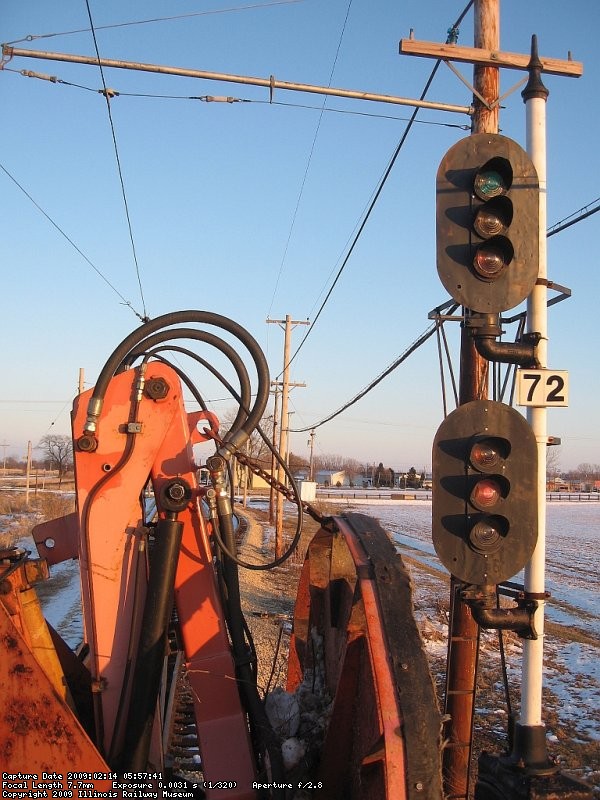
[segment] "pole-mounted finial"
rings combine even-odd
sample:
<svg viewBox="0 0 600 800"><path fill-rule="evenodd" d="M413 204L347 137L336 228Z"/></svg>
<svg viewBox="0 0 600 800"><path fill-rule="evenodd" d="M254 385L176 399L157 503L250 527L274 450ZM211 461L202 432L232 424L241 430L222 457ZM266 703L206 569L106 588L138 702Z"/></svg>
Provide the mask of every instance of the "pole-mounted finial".
<svg viewBox="0 0 600 800"><path fill-rule="evenodd" d="M549 90L545 86L542 81L541 75L542 71L542 64L539 58L537 42L537 35L533 34L531 42L531 54L528 67L529 75L529 79L527 84L521 93L524 102L536 97L546 100L549 94Z"/></svg>

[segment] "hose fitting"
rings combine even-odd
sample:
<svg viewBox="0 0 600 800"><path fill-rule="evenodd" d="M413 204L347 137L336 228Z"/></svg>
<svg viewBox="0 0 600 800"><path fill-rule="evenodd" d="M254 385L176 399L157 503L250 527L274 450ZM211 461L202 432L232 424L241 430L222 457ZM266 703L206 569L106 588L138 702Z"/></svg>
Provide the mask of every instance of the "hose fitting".
<svg viewBox="0 0 600 800"><path fill-rule="evenodd" d="M86 421L83 429L85 433L95 433L97 426L97 422L102 410L103 404L103 398L96 398L92 397L89 402L88 405Z"/></svg>

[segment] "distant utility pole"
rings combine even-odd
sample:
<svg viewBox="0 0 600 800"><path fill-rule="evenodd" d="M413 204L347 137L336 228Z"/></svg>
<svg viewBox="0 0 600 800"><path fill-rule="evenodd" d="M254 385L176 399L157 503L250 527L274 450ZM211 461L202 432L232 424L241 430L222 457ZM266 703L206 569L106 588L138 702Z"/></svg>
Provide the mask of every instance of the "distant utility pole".
<svg viewBox="0 0 600 800"><path fill-rule="evenodd" d="M28 441L27 453L26 470L26 496L25 498L26 506L29 506L30 480L31 473L32 455L32 445L31 441Z"/></svg>
<svg viewBox="0 0 600 800"><path fill-rule="evenodd" d="M272 442L273 448L271 459L271 477L275 476L276 468L276 464L277 464L274 451L277 447L277 438L278 418L280 390L275 381L275 385L272 392L274 396L273 428L272 433ZM272 484L270 490L269 515L269 523L274 525L275 519L275 490Z"/></svg>
<svg viewBox="0 0 600 800"><path fill-rule="evenodd" d="M287 433L289 438L289 433L291 426L291 417L295 412L291 411L287 411ZM286 456L285 460L288 467L288 469L290 465L289 460L289 448L290 447L286 448Z"/></svg>
<svg viewBox="0 0 600 800"><path fill-rule="evenodd" d="M312 481L314 480L313 458L314 452L314 445L315 431L314 429L310 431L310 439L308 443L310 448L309 471L309 480Z"/></svg>
<svg viewBox="0 0 600 800"><path fill-rule="evenodd" d="M279 453L282 460L286 461L288 433L288 403L290 386L305 386L305 384L290 384L289 375L291 344L291 334L292 328L298 325L306 325L310 324L308 320L296 321L292 320L289 314L284 320L265 320L269 324L277 324L284 329L284 356L282 378L282 382L271 382L276 387L281 385L281 401L279 443ZM277 498L276 528L275 537L275 557L279 558L283 552L282 542L283 538L283 498L279 492ZM277 478L281 484L284 478L283 467L278 462Z"/></svg>
<svg viewBox="0 0 600 800"><path fill-rule="evenodd" d="M3 441L0 445L3 449L3 476L6 476L6 449L11 445Z"/></svg>
<svg viewBox="0 0 600 800"><path fill-rule="evenodd" d="M78 390L78 394L80 394L84 392L84 368L79 368Z"/></svg>

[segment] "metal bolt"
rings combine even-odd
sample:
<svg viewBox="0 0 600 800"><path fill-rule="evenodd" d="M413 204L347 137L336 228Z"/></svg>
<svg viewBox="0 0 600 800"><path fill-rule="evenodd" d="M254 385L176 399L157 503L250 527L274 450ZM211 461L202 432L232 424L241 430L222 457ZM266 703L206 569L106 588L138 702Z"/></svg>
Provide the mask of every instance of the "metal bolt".
<svg viewBox="0 0 600 800"><path fill-rule="evenodd" d="M147 380L145 384L144 391L147 396L155 401L165 399L170 389L169 384L161 377L155 377Z"/></svg>
<svg viewBox="0 0 600 800"><path fill-rule="evenodd" d="M83 434L77 441L77 446L80 451L87 452L94 452L97 448L98 442L94 434Z"/></svg>
<svg viewBox="0 0 600 800"><path fill-rule="evenodd" d="M184 499L185 495L185 488L182 484L178 483L174 483L167 488L167 493L170 498L175 501L180 501Z"/></svg>

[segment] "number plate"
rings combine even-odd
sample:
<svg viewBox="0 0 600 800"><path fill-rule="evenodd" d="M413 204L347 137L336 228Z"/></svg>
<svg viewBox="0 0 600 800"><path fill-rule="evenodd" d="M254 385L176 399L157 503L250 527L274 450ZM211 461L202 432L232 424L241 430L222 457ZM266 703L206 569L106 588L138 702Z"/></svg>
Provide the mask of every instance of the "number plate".
<svg viewBox="0 0 600 800"><path fill-rule="evenodd" d="M568 407L568 372L544 369L536 370L521 369L517 371L517 404L523 406L546 407Z"/></svg>

